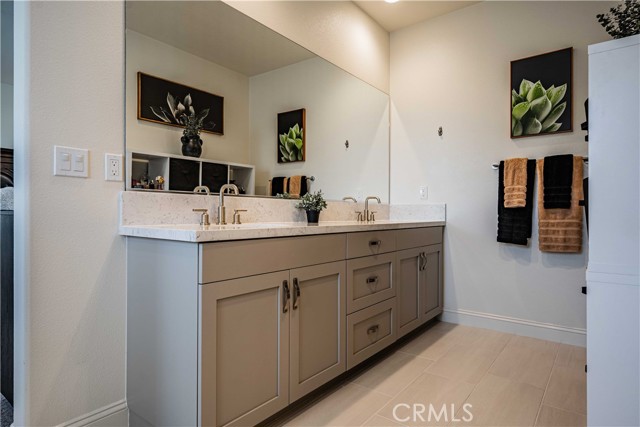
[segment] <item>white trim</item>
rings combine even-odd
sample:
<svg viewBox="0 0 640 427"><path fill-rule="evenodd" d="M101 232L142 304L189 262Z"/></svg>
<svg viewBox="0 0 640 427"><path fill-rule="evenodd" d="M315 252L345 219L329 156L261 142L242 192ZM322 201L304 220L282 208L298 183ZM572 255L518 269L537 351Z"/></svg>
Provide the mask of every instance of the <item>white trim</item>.
<svg viewBox="0 0 640 427"><path fill-rule="evenodd" d="M626 38L612 40L588 46L588 54L590 55L628 47L640 44L640 35L633 35L635 36L624 37Z"/></svg>
<svg viewBox="0 0 640 427"><path fill-rule="evenodd" d="M113 415L122 411L127 411L127 404L125 399L123 399L100 408L71 420L58 425L57 427L83 427Z"/></svg>
<svg viewBox="0 0 640 427"><path fill-rule="evenodd" d="M586 347L586 329L580 328L570 327L511 317L493 314L460 309L452 309L444 308L441 320L446 322L455 323L485 328L552 341Z"/></svg>

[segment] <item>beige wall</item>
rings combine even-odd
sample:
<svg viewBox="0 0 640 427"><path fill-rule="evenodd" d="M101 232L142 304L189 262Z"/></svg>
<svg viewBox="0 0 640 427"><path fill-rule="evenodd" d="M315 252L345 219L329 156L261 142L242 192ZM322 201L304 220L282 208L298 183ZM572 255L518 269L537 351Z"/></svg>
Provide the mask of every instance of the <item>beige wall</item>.
<svg viewBox="0 0 640 427"><path fill-rule="evenodd" d="M228 4L286 37L386 93L389 93L389 34L351 1L224 1Z"/></svg>
<svg viewBox="0 0 640 427"><path fill-rule="evenodd" d="M104 153L123 153L124 113L124 7L120 2L16 2L16 69L15 78L16 102L15 106L16 192L16 394L16 425L47 426L57 425L110 405L117 408L125 397L125 345L126 299L124 239L118 235L118 194L124 187L122 182L105 182L104 177ZM54 144L90 149L89 179L52 176Z"/></svg>
<svg viewBox="0 0 640 427"><path fill-rule="evenodd" d="M429 201L448 203L445 251L445 309L462 310L505 316L581 330L585 329L585 298L579 291L585 280L586 247L581 254L549 254L538 251L536 229L530 248L496 243L497 173L490 164L509 157L520 156L535 158L564 153L586 154L588 148L579 124L585 120L583 103L587 95L587 45L609 39L594 16L608 9L608 3L596 2L483 2L391 34L391 90L392 104L391 203L419 203L419 185L429 185ZM509 61L570 46L574 46L573 133L510 140ZM436 136L439 125L444 129L443 138Z"/></svg>
<svg viewBox="0 0 640 427"><path fill-rule="evenodd" d="M224 97L224 135L202 133L203 145L202 158L241 163L248 163L250 158L249 127L248 123L249 111L249 81L247 76L231 70L131 30L127 30L126 43L126 126L127 150L137 150L181 155L181 143L182 129L164 125L137 120L137 75L138 71L181 83Z"/></svg>
<svg viewBox="0 0 640 427"><path fill-rule="evenodd" d="M377 195L388 203L389 119L389 96L320 58L314 58L250 78L252 162L256 167L257 194L263 194L267 180L275 176L308 175L317 178L312 184L311 190L321 189L328 199L340 199L346 195L356 196L361 202L367 195ZM296 109L306 107L306 162L278 164L276 156L277 113ZM349 150L343 145L347 139L350 143Z"/></svg>

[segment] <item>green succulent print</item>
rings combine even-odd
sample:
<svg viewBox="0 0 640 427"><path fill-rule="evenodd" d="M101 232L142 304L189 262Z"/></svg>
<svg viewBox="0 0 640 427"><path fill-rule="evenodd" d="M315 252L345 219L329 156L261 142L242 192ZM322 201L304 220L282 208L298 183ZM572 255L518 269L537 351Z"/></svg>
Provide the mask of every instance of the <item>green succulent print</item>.
<svg viewBox="0 0 640 427"><path fill-rule="evenodd" d="M296 122L295 126L291 127L288 132L279 135L279 147L281 158L281 162L292 162L304 160L303 155L303 130Z"/></svg>
<svg viewBox="0 0 640 427"><path fill-rule="evenodd" d="M545 89L540 81L534 83L524 78L519 86L519 93L512 89L512 111L511 124L512 136L535 135L543 133L549 133L558 131L562 124L556 122L564 112L568 102L561 102L566 94L567 84L557 87L553 85Z"/></svg>

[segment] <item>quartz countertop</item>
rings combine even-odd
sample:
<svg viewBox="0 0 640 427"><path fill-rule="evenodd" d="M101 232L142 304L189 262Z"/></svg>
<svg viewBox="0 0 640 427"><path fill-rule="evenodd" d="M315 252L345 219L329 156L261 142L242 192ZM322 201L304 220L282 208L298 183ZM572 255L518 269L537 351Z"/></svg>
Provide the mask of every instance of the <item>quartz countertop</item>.
<svg viewBox="0 0 640 427"><path fill-rule="evenodd" d="M364 223L353 221L322 221L317 225L309 225L305 222L257 223L249 223L238 225L229 224L222 226L218 225L202 226L195 224L134 225L119 226L120 235L135 237L199 243L206 242L254 239L340 233L383 230L405 229L427 227L444 226L446 221L392 220L379 220L372 223Z"/></svg>

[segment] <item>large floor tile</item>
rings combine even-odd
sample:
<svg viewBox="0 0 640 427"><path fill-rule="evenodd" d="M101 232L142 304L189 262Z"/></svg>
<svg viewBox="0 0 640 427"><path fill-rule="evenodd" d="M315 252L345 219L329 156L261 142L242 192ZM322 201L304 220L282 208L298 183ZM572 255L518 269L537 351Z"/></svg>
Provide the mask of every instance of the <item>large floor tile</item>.
<svg viewBox="0 0 640 427"><path fill-rule="evenodd" d="M583 367L576 367L554 366L544 399L545 404L558 408L582 414L586 414L586 374Z"/></svg>
<svg viewBox="0 0 640 427"><path fill-rule="evenodd" d="M389 401L389 397L359 385L350 383L332 393L316 403L294 418L286 421L284 425L289 426L359 426L366 421Z"/></svg>
<svg viewBox="0 0 640 427"><path fill-rule="evenodd" d="M395 426L403 427L403 425L397 422L389 420L381 416L376 414L361 425L367 427L397 427Z"/></svg>
<svg viewBox="0 0 640 427"><path fill-rule="evenodd" d="M557 343L519 336L514 336L505 347L501 354L499 355L490 369L488 373L515 381L532 385L541 389L545 389L555 360L558 349Z"/></svg>
<svg viewBox="0 0 640 427"><path fill-rule="evenodd" d="M383 407L378 413L388 419L394 420L408 426L424 426L447 425L453 415L451 409L453 404L454 411L462 407L463 403L475 387L472 384L456 381L429 374L424 374L406 388L397 396ZM437 418L429 415L430 404L435 412L439 414L442 408L446 405L446 418ZM425 412L419 416L412 409L422 407L418 405L424 405Z"/></svg>
<svg viewBox="0 0 640 427"><path fill-rule="evenodd" d="M436 361L454 346L461 344L470 344L476 341L473 332L477 329L459 325L447 330L440 329L440 330L429 329L409 342L399 349L399 351L421 357Z"/></svg>
<svg viewBox="0 0 640 427"><path fill-rule="evenodd" d="M396 352L361 374L352 381L360 385L392 397L396 395L422 374L432 361L414 356L406 353Z"/></svg>
<svg viewBox="0 0 640 427"><path fill-rule="evenodd" d="M547 427L559 427L563 426L568 427L586 427L586 416L584 415L571 412L543 405L537 418L536 426Z"/></svg>
<svg viewBox="0 0 640 427"><path fill-rule="evenodd" d="M586 349L583 347L574 346L565 344L559 344L558 353L556 359L555 365L558 366L569 367L573 367L584 370L584 366L586 363Z"/></svg>
<svg viewBox="0 0 640 427"><path fill-rule="evenodd" d="M535 421L544 391L531 385L517 382L497 376L487 374L477 386L465 403L472 404L469 410L474 417L469 423L459 422L454 425L487 426L532 426ZM457 418L461 418L461 411Z"/></svg>

